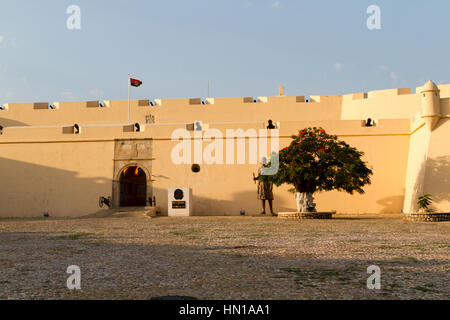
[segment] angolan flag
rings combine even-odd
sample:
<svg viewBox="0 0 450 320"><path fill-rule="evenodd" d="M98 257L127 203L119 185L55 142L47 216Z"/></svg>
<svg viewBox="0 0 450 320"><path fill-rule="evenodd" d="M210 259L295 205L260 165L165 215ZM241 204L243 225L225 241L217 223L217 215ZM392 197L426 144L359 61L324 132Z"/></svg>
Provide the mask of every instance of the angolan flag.
<svg viewBox="0 0 450 320"><path fill-rule="evenodd" d="M142 81L136 79L130 78L130 82L131 86L136 87L138 87L142 85Z"/></svg>

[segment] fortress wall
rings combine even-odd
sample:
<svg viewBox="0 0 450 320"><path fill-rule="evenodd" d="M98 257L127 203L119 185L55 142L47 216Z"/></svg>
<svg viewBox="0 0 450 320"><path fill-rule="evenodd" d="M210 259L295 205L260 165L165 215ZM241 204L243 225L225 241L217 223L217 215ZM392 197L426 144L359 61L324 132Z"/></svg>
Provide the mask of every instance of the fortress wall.
<svg viewBox="0 0 450 320"><path fill-rule="evenodd" d="M309 120L324 120L339 119L341 111L340 107L341 101L340 96L336 96L320 103L303 103L304 97L283 97L235 98L216 98L208 99L208 104L190 104L190 100L180 101L182 100L161 100L161 105L153 108L156 123L193 122L191 121L200 120L208 122L220 122L261 121L266 122L271 118L274 122L296 120L302 121ZM254 100L259 102L250 102Z"/></svg>
<svg viewBox="0 0 450 320"><path fill-rule="evenodd" d="M310 102L305 102L305 96L244 97L228 98L155 99L150 106L150 100L130 100L130 123L146 123L146 116L154 116L156 123L162 123L191 122L195 120L222 122L253 121L261 121L265 122L269 119L276 121L342 120L389 119L403 119L410 118L420 111L420 96L411 92L410 88L400 88L396 89L383 90L332 96L310 96ZM0 110L0 126L18 126L27 125L31 126L54 125L91 124L123 124L128 122L128 100L103 101L104 108L98 107L99 101L71 102L53 102L54 110L48 110L49 103L30 103L6 104L6 110ZM440 85L443 111L449 115L450 85ZM420 92L421 87L415 89Z"/></svg>
<svg viewBox="0 0 450 320"><path fill-rule="evenodd" d="M450 98L446 98L442 99L442 97L440 101L441 103L441 115L449 117L450 115Z"/></svg>
<svg viewBox="0 0 450 320"><path fill-rule="evenodd" d="M116 139L153 139L170 140L173 132L177 129L188 129L193 136L192 123L183 123L161 124L155 124L143 124L141 127L141 132L132 132L133 126L125 125L80 125L81 134L66 133L67 129L72 129L71 125L67 127L60 126L36 127L4 128L3 133L0 137L0 144L6 147L10 144L19 143L26 143L37 142L42 143L73 142L112 141ZM325 121L286 121L280 122L280 136L288 138L299 130L308 127L322 127L331 133L339 135L385 135L408 134L410 129L410 121L407 119L385 119L379 121L378 125L374 127L367 127L363 126L363 122L359 120L349 120L343 121L339 120ZM220 129L225 136L226 129L241 129L245 130L254 128L257 131L266 128L266 122L203 122L204 127Z"/></svg>
<svg viewBox="0 0 450 320"><path fill-rule="evenodd" d="M341 120L365 119L369 118L377 120L378 119L403 119L412 117L418 112L420 112L421 103L419 95L410 93L411 89L408 88L404 89L399 89L372 91L366 94L362 93L350 94L343 97Z"/></svg>
<svg viewBox="0 0 450 320"><path fill-rule="evenodd" d="M450 117L445 118L441 118L435 129L433 130L431 134L428 152L428 158L425 167L425 174L423 184L423 192L431 194L433 199L433 208L441 212L450 212L450 145L449 141L450 133Z"/></svg>
<svg viewBox="0 0 450 320"><path fill-rule="evenodd" d="M57 102L52 104L58 108L52 110L45 108L35 109L35 104L31 103L23 104L6 104L7 110L0 110L0 125L7 126L2 119L19 122L23 125L33 126L64 125L72 125L76 123L83 124L120 124L128 122L128 101L104 101L105 107L98 107L98 101L92 102ZM150 114L150 108L147 100L147 105L145 105L146 100L134 100L130 102L131 108L131 122L145 122L145 115ZM48 103L43 104L48 106Z"/></svg>
<svg viewBox="0 0 450 320"><path fill-rule="evenodd" d="M438 85L438 87L440 90L440 97L443 98L450 98L450 84L445 84L447 85Z"/></svg>
<svg viewBox="0 0 450 320"><path fill-rule="evenodd" d="M365 187L366 195L350 195L338 192L331 192L316 194L319 210L336 210L347 213L383 213L399 212L403 209L404 185L409 144L409 120L387 120L386 126L378 128L374 127L372 132L363 132L359 121L314 122L315 125L324 127L331 133L339 133L341 139L367 153L364 158L373 169L374 173L372 185ZM256 198L256 187L252 179L252 172L256 173L259 165L250 163L230 165L215 165L201 164L201 171L197 173L192 173L190 164L172 165L168 160L167 156L178 143L166 140L155 139L154 144L154 159L152 171L155 175L153 185L158 204L162 209L162 213L167 213L167 189L174 187L192 187L196 214L201 215L222 215L227 214L238 215L240 210L244 210L249 214L255 214L260 212L260 202ZM289 186L283 186L278 188L274 187L275 199L274 205L276 211L290 211L295 210L295 202L292 194L287 192ZM311 122L283 122L281 131L280 148L287 146L291 142L290 135L305 127L313 125ZM390 126L398 128L393 133L388 131ZM203 142L204 148L210 143ZM246 159L249 158L247 147Z"/></svg>
<svg viewBox="0 0 450 320"><path fill-rule="evenodd" d="M153 175L153 193L156 197L158 206L162 207L163 213L167 213L167 189L173 187L192 187L196 206L196 214L205 215L239 214L239 210L246 210L247 214L257 214L260 210L260 203L256 198L256 187L252 179L252 172L256 173L259 165L252 163L228 165L202 163L200 173L194 174L188 164L175 165L170 158L172 149L177 143L170 140L171 133L184 125L146 125L144 132L123 132L123 127L83 127L80 135L64 134L61 127L53 128L6 129L0 137L0 159L1 163L0 180L7 186L5 192L0 193L1 216L39 216L46 211L55 216L80 216L98 211L98 197L111 195L113 170L114 139L153 139L153 158L151 171ZM382 120L379 126L370 128L362 127L360 121L329 121L281 122L280 148L290 143L290 135L305 127L312 126L322 126L330 133L337 134L344 140L365 152L365 158L374 171L373 184L367 187L365 195L348 195L343 193L331 192L316 195L319 209L354 213L399 212L402 206L409 138L409 120ZM287 192L288 186L275 188L275 209L279 211L294 210L295 206L293 195ZM225 129L263 129L263 124L240 123L234 124L211 123L209 127L218 129L225 133ZM203 141L203 148L211 144Z"/></svg>
<svg viewBox="0 0 450 320"><path fill-rule="evenodd" d="M153 106L149 106L149 100L131 100L130 105L130 123L146 123L146 116L154 116L157 123L191 122L195 120L231 122L244 121L266 121L270 119L277 121L300 120L324 120L339 119L341 114L341 96L329 96L319 103L304 103L304 97L295 97L279 96L281 97L239 98L211 98L203 101L207 104L201 104L201 98L183 99L156 99ZM41 103L7 104L5 110L0 110L0 125L5 126L25 125L30 126L43 126L83 124L123 124L128 123L128 101L107 101L103 102L106 107L100 108L97 101L89 102L57 102L52 104L57 108L48 110L48 103Z"/></svg>
<svg viewBox="0 0 450 320"><path fill-rule="evenodd" d="M446 212L450 210L450 181L448 177L450 176L450 146L447 141L450 134L450 116L444 116L440 120L434 130L430 131L428 127L424 124L423 120L419 118L413 126L413 132L411 138L408 160L407 173L405 184L405 194L404 213L413 213L419 210L417 205L418 197L427 194L431 194L433 199L433 208L440 212ZM442 99L441 101L449 99Z"/></svg>
<svg viewBox="0 0 450 320"><path fill-rule="evenodd" d="M100 196L107 196L111 194L112 182L112 161L114 146L114 142L86 142L82 143L40 143L0 144L0 179L2 187L0 194L0 217L42 217L44 212L49 212L51 216L58 217L81 216L99 211L98 201Z"/></svg>

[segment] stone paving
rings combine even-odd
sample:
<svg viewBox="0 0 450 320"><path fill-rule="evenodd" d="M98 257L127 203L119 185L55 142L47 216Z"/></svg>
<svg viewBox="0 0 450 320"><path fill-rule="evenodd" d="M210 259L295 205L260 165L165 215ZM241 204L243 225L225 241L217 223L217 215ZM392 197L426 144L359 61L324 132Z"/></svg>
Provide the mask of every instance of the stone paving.
<svg viewBox="0 0 450 320"><path fill-rule="evenodd" d="M0 220L0 299L143 299L171 295L196 297L200 299L450 299L449 275L450 222L429 223L404 221L401 215L367 216L336 215L332 220L286 220L269 217L221 217L151 218L136 214L117 214L103 218L75 219L42 219ZM70 264L81 267L81 290L68 290L66 286L67 275L66 270ZM381 290L367 289L367 267L374 264L381 268Z"/></svg>

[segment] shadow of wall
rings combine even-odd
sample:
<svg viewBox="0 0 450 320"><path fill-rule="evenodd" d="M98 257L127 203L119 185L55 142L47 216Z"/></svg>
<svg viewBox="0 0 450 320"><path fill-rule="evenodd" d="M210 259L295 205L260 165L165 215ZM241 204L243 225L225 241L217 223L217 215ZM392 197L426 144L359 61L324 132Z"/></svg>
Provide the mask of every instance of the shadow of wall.
<svg viewBox="0 0 450 320"><path fill-rule="evenodd" d="M431 206L440 211L450 210L449 202L450 200L450 155L448 156L443 156L432 159L428 159L425 166L423 168L425 171L425 178L423 190L424 193L432 194L433 204L435 205Z"/></svg>
<svg viewBox="0 0 450 320"><path fill-rule="evenodd" d="M231 195L231 199L224 199L210 198L203 196L195 195L195 188L192 195L193 207L193 215L198 216L236 216L240 215L241 210L245 211L245 215L259 215L262 211L262 207L261 200L257 199L256 185L254 191L235 192ZM294 198L293 194L291 203L281 196L281 191L274 187L274 196L273 207L275 212L292 211L296 211ZM162 209L163 215L167 215L168 205L168 191L160 188L153 188L153 193L156 194L156 205ZM266 200L266 213L270 214L269 203Z"/></svg>
<svg viewBox="0 0 450 320"><path fill-rule="evenodd" d="M111 180L103 177L83 177L77 172L28 163L21 161L0 158L0 217L42 217L43 213L47 212L54 217L78 216L99 211L99 196L110 196L112 187Z"/></svg>
<svg viewBox="0 0 450 320"><path fill-rule="evenodd" d="M15 126L28 126L28 124L18 121L4 118L0 118L0 126L6 127Z"/></svg>
<svg viewBox="0 0 450 320"><path fill-rule="evenodd" d="M52 299L56 297L70 299L77 295L65 286L68 276L65 271L69 265L75 264L81 267L83 277L90 280L82 282L83 298L109 299L126 298L148 299L156 295L180 295L221 299L227 294L236 299L250 298L259 299L275 298L265 292L266 287L285 285L291 288L290 282L303 283L313 288L310 293L315 296L326 293L325 298L342 299L342 292L347 291L356 298L379 298L379 294L367 289L367 266L378 265L384 270L386 278L382 288L387 288L385 297L395 297L403 291L396 286L399 270L409 267L419 271L432 265L436 267L425 273L415 285L434 284L433 288L446 292L445 281L435 281L448 277L444 270L447 260L443 259L411 260L390 256L382 258L378 255L353 259L319 256L300 251L288 256L272 253L261 253L262 246L254 245L253 239L237 239L252 242L238 250L235 243L222 246L209 246L189 245L189 234L185 235L186 229L177 228L179 245L123 243L120 237L104 238L94 234L85 240L69 240L50 232L0 232L0 242L5 245L0 255L3 273L15 275L8 278L9 286L3 286L3 294L14 295L10 287L21 287L26 280L28 290L22 290L26 298L31 298ZM300 299L303 295L301 290L284 290L280 299ZM18 255L10 254L19 240L24 254ZM196 237L201 237L207 244L211 235L198 232ZM422 298L423 292L415 291L413 297ZM203 274L199 280L198 272L193 272L193 266ZM242 227L237 226L238 234L242 236ZM139 240L152 235L140 234ZM36 243L40 243L40 250L36 251ZM246 290L234 290L241 286ZM212 236L221 236L220 231Z"/></svg>

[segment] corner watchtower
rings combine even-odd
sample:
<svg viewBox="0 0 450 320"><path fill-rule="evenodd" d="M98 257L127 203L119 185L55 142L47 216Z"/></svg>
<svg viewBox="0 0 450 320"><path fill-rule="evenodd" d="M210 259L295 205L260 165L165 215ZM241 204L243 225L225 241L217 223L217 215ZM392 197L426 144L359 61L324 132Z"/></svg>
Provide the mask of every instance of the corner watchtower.
<svg viewBox="0 0 450 320"><path fill-rule="evenodd" d="M438 122L441 116L440 105L440 91L437 85L430 80L420 89L421 101L422 114L421 116L424 120L430 131L432 131Z"/></svg>

